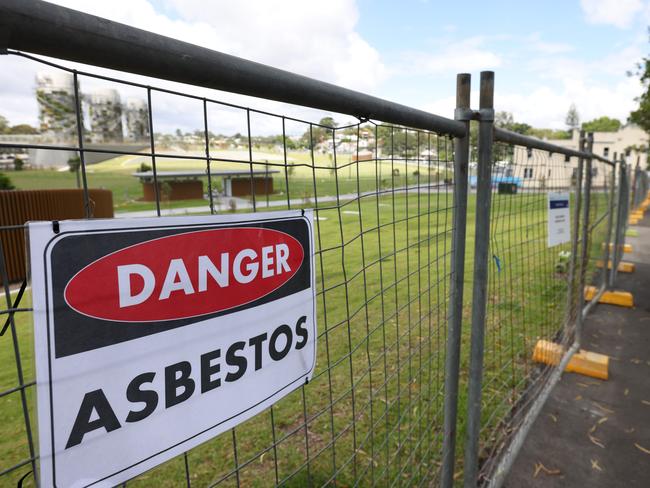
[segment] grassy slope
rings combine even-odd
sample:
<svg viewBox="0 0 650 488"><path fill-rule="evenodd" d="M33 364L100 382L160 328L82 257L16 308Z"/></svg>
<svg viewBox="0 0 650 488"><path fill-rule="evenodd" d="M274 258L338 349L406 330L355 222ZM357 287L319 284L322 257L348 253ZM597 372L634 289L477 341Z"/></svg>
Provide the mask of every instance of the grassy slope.
<svg viewBox="0 0 650 488"><path fill-rule="evenodd" d="M306 458L309 449L309 472L316 485L327 482L336 470L337 481L348 485L361 478L360 485L411 478L412 482L436 472L440 457L447 306L451 236L451 193L398 195L365 198L341 208L321 211L317 229L318 248L323 250L316 262L320 331L317 369L313 381L274 406L275 432L272 428L270 412L262 413L236 429L238 462L252 461L239 472L241 484L261 487L274 479L276 461L279 481L288 478L288 485L303 486L307 475ZM545 248L545 195L526 194L515 196L494 196L492 253L500 260L501 272L492 259L488 329L486 335L486 383L484 407L486 425L506 414L530 370L529 351L537 338L551 336L561 321L566 280L552 272L558 250ZM200 487L230 473L234 464L232 435L226 433L188 453L193 482ZM4 454L1 470L28 456L18 393L0 398L0 448ZM176 486L184 482L183 458L177 458L143 475L128 486ZM32 360L31 317L26 313L16 315L26 380L33 379ZM5 366L0 373L2 390L17 385L12 344L8 334L0 340L0 359ZM465 388L469 334L468 305L462 355L463 372L459 412L465 411ZM127 171L124 175L101 170L88 176L90 180L103 178L117 185L133 183ZM24 182L51 187L73 182L73 175L65 172L38 182L26 176ZM473 254L474 198L471 194L468 219L467 266L471 265ZM327 169L316 178L318 195L329 194L337 183ZM375 173L368 172L366 184L373 188ZM265 451L275 436L279 443L275 450ZM471 281L467 279L466 304L471 297ZM309 425L304 426L303 395ZM461 414L459 440L463 437L464 421ZM339 189L347 170L339 170ZM356 186L355 174L351 175L351 190ZM313 190L313 179L305 178ZM346 242L344 254L339 246Z"/></svg>

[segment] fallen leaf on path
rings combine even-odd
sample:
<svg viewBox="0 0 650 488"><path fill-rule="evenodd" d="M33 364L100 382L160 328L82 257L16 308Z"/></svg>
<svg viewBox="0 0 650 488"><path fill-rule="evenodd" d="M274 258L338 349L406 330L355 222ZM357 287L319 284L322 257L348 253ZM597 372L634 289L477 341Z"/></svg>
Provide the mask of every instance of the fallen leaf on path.
<svg viewBox="0 0 650 488"><path fill-rule="evenodd" d="M558 420L556 416L552 414L547 414L550 416L554 423L557 423Z"/></svg>
<svg viewBox="0 0 650 488"><path fill-rule="evenodd" d="M607 413L613 414L615 413L614 411L603 406L597 402L596 401L592 401L593 404L597 407L603 411Z"/></svg>
<svg viewBox="0 0 650 488"><path fill-rule="evenodd" d="M589 433L594 433L599 425L607 421L608 419L608 417L604 417L600 419L590 428Z"/></svg>
<svg viewBox="0 0 650 488"><path fill-rule="evenodd" d="M590 434L588 434L589 440L594 444L604 449L605 447L605 445L598 439Z"/></svg>
<svg viewBox="0 0 650 488"><path fill-rule="evenodd" d="M629 392L629 390L627 387L624 392L624 395L627 396L628 396Z"/></svg>
<svg viewBox="0 0 650 488"><path fill-rule="evenodd" d="M649 405L650 407L650 401L644 400L641 401L641 402L646 405Z"/></svg>
<svg viewBox="0 0 650 488"><path fill-rule="evenodd" d="M649 455L650 455L650 450L645 448L641 446L637 443L633 444L640 450L645 453Z"/></svg>
<svg viewBox="0 0 650 488"><path fill-rule="evenodd" d="M598 460L594 459L591 459L591 465L592 469L599 470L597 471L602 471L602 467L599 465Z"/></svg>
<svg viewBox="0 0 650 488"><path fill-rule="evenodd" d="M550 469L546 467L540 462L535 464L535 471L533 477L536 478L541 471L542 471L549 475L557 475L561 474L561 470L557 469Z"/></svg>

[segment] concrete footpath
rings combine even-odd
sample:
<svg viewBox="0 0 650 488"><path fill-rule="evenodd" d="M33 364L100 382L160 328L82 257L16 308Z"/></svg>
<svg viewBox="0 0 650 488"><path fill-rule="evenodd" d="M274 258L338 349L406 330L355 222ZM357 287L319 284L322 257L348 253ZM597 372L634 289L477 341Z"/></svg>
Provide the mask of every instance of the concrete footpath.
<svg viewBox="0 0 650 488"><path fill-rule="evenodd" d="M625 241L633 246L633 253L623 255L624 261L634 262L636 269L634 273L619 273L616 288L634 293L634 309L598 304L586 319L582 348L610 356L609 381L602 381L571 373L564 374L535 422L505 483L508 488L533 487L650 487L650 213L638 225L630 228L638 230L638 237L628 237Z"/></svg>

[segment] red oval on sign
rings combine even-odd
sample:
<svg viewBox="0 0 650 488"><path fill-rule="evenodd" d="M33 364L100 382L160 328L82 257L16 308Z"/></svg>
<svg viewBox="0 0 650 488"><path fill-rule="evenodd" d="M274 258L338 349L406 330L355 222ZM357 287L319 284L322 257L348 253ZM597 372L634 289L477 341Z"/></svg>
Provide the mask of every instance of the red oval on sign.
<svg viewBox="0 0 650 488"><path fill-rule="evenodd" d="M81 314L104 320L132 322L163 321L201 316L227 310L262 298L280 287L293 277L303 263L304 253L301 244L293 237L283 232L270 229L247 227L189 232L151 240L125 248L100 258L78 272L67 284L64 294L67 304Z"/></svg>

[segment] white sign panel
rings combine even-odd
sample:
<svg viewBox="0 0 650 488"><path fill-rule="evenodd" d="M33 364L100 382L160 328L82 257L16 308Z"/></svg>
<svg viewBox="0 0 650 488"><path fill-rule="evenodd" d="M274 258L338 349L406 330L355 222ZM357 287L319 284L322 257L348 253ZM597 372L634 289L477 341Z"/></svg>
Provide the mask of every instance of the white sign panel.
<svg viewBox="0 0 650 488"><path fill-rule="evenodd" d="M263 214L153 219L40 222L29 224L29 241L33 292L41 485L62 487L115 486L215 436L252 417L310 379L315 365L316 349L313 224L312 212L289 211Z"/></svg>
<svg viewBox="0 0 650 488"><path fill-rule="evenodd" d="M570 222L570 212L569 207L570 195L566 192L549 192L548 195L548 247L555 246L564 243L569 242L571 237Z"/></svg>

